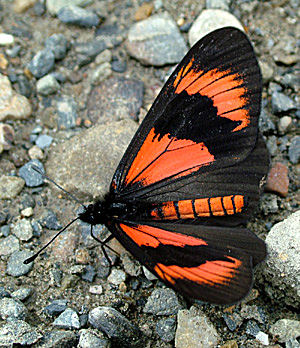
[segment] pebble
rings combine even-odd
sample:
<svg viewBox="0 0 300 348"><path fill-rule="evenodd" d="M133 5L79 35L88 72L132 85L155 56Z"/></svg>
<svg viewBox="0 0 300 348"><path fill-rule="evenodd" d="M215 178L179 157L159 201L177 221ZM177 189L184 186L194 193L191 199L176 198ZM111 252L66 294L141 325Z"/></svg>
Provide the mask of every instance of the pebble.
<svg viewBox="0 0 300 348"><path fill-rule="evenodd" d="M269 136L266 144L269 152L271 156L275 156L276 155L278 150L277 143L277 137L275 136L270 136L270 138Z"/></svg>
<svg viewBox="0 0 300 348"><path fill-rule="evenodd" d="M112 24L110 24L102 25L96 29L95 34L96 38L99 40L103 41L108 48L112 48L117 46L120 45L123 41L127 33L128 32L123 29L116 23Z"/></svg>
<svg viewBox="0 0 300 348"><path fill-rule="evenodd" d="M121 73L125 72L127 68L127 64L125 60L113 60L111 64L111 66L112 70L116 72Z"/></svg>
<svg viewBox="0 0 300 348"><path fill-rule="evenodd" d="M120 345L124 345L132 347L141 347L141 344L143 344L142 335L139 329L135 326L125 317L115 309L111 307L101 306L103 307L97 307L89 312L89 323L94 327L99 330L103 332L109 337Z"/></svg>
<svg viewBox="0 0 300 348"><path fill-rule="evenodd" d="M2 286L0 286L0 299L4 298L5 297L10 298L11 296L9 292Z"/></svg>
<svg viewBox="0 0 300 348"><path fill-rule="evenodd" d="M48 315L52 317L52 316L56 316L60 314L66 310L67 308L67 300L63 299L59 299L53 301L48 305L44 308L44 312Z"/></svg>
<svg viewBox="0 0 300 348"><path fill-rule="evenodd" d="M75 127L76 125L76 120L78 116L78 107L76 102L73 97L66 96L62 96L57 102L57 111L58 117L57 121L59 128L64 129L70 129Z"/></svg>
<svg viewBox="0 0 300 348"><path fill-rule="evenodd" d="M30 217L32 216L34 212L33 213L33 208L31 207L30 207L23 209L21 212L21 216L24 217Z"/></svg>
<svg viewBox="0 0 300 348"><path fill-rule="evenodd" d="M80 335L79 342L77 347L80 348L109 348L111 347L110 342L106 339L97 336L100 334L89 330L84 329L80 331Z"/></svg>
<svg viewBox="0 0 300 348"><path fill-rule="evenodd" d="M84 269L83 273L81 274L81 278L85 281L92 283L96 275L96 273L95 268L91 265L87 265Z"/></svg>
<svg viewBox="0 0 300 348"><path fill-rule="evenodd" d="M264 61L259 61L259 65L261 70L263 81L265 84L273 79L274 74L274 70L272 66L271 65Z"/></svg>
<svg viewBox="0 0 300 348"><path fill-rule="evenodd" d="M279 114L294 110L296 109L296 105L294 101L289 97L282 93L277 91L274 91L272 94L271 100L272 112L275 114Z"/></svg>
<svg viewBox="0 0 300 348"><path fill-rule="evenodd" d="M15 291L11 294L12 298L16 299L20 301L24 301L29 297L32 295L33 291L31 288L27 288L23 287L24 288L19 288L19 289Z"/></svg>
<svg viewBox="0 0 300 348"><path fill-rule="evenodd" d="M17 93L13 90L10 82L7 76L0 74L0 122L8 118L17 119L27 119L31 115L32 111L30 103L26 97Z"/></svg>
<svg viewBox="0 0 300 348"><path fill-rule="evenodd" d="M143 20L149 17L152 13L154 9L154 5L151 3L144 2L136 11L134 15L134 19L137 21Z"/></svg>
<svg viewBox="0 0 300 348"><path fill-rule="evenodd" d="M234 331L242 324L243 320L239 314L235 313L230 314L228 313L224 313L223 316L223 318L226 324L230 331Z"/></svg>
<svg viewBox="0 0 300 348"><path fill-rule="evenodd" d="M0 179L0 199L12 199L16 197L22 190L24 186L25 183L23 179L18 177L11 176L7 176L3 175Z"/></svg>
<svg viewBox="0 0 300 348"><path fill-rule="evenodd" d="M220 339L216 330L207 317L196 307L192 306L189 310L185 309L178 312L177 321L177 328L175 336L175 348L196 348L203 347L207 348L212 347L216 347L219 340Z"/></svg>
<svg viewBox="0 0 300 348"><path fill-rule="evenodd" d="M34 5L33 9L36 16L41 16L45 13L46 9L45 4L43 0L40 1L38 0Z"/></svg>
<svg viewBox="0 0 300 348"><path fill-rule="evenodd" d="M91 70L90 77L91 82L93 85L97 85L101 82L107 78L112 75L112 71L110 63L106 62L98 66L92 71Z"/></svg>
<svg viewBox="0 0 300 348"><path fill-rule="evenodd" d="M80 321L78 315L73 309L69 308L66 309L66 310L59 315L59 317L54 320L53 325L54 326L58 328L65 329L79 329L80 327Z"/></svg>
<svg viewBox="0 0 300 348"><path fill-rule="evenodd" d="M283 343L289 341L289 340L298 338L300 335L300 321L296 320L286 319L281 319L277 321L270 327L270 332L273 336L277 340L281 343Z"/></svg>
<svg viewBox="0 0 300 348"><path fill-rule="evenodd" d="M12 232L19 240L24 241L29 241L33 236L33 230L30 221L26 219L21 219L21 220L12 225Z"/></svg>
<svg viewBox="0 0 300 348"><path fill-rule="evenodd" d="M109 276L108 277L108 282L112 284L117 286L124 282L125 282L126 278L126 273L124 271L117 269L113 268Z"/></svg>
<svg viewBox="0 0 300 348"><path fill-rule="evenodd" d="M146 278L150 281L157 280L158 278L144 266L142 266L143 272Z"/></svg>
<svg viewBox="0 0 300 348"><path fill-rule="evenodd" d="M32 252L28 250L20 250L22 251L17 251L11 254L12 255L8 258L6 273L14 277L17 277L25 275L33 268L33 262L32 262L28 264L24 264L23 261L33 255L33 252Z"/></svg>
<svg viewBox="0 0 300 348"><path fill-rule="evenodd" d="M97 55L95 59L95 63L96 65L100 65L107 62L111 62L112 58L112 53L109 49L105 49L105 50Z"/></svg>
<svg viewBox="0 0 300 348"><path fill-rule="evenodd" d="M44 210L39 220L39 223L44 227L51 230L58 230L62 228L62 227L58 220L56 215L52 210L48 209L49 210Z"/></svg>
<svg viewBox="0 0 300 348"><path fill-rule="evenodd" d="M3 320L16 319L22 320L26 318L28 312L26 307L21 301L11 298L3 297L5 298L0 299L0 316Z"/></svg>
<svg viewBox="0 0 300 348"><path fill-rule="evenodd" d="M260 202L260 206L262 211L264 215L274 214L278 212L279 208L278 205L277 198L275 195L271 194L264 194L261 198Z"/></svg>
<svg viewBox="0 0 300 348"><path fill-rule="evenodd" d="M63 23L76 25L89 28L90 27L97 26L99 23L99 17L93 12L89 10L84 9L77 6L68 6L62 8L58 11L57 16Z"/></svg>
<svg viewBox="0 0 300 348"><path fill-rule="evenodd" d="M228 26L235 27L243 31L244 31L242 24L238 20L238 19L229 12L218 9L207 9L202 11L198 17L197 17L189 31L188 35L190 46L192 46L198 41L206 35L211 32L217 29Z"/></svg>
<svg viewBox="0 0 300 348"><path fill-rule="evenodd" d="M78 339L77 335L76 333L72 331L58 330L52 330L54 331L46 332L43 336L42 343L38 344L38 348L62 348L73 347L77 347Z"/></svg>
<svg viewBox="0 0 300 348"><path fill-rule="evenodd" d="M175 336L176 324L176 319L171 317L168 318L164 318L158 321L156 325L156 331L162 341L167 342L172 342Z"/></svg>
<svg viewBox="0 0 300 348"><path fill-rule="evenodd" d="M142 105L143 99L144 87L142 82L137 80L129 79L122 77L111 77L92 89L87 102L87 117L94 123L106 123L114 121L118 121L125 118L130 118L137 121L139 111Z"/></svg>
<svg viewBox="0 0 300 348"><path fill-rule="evenodd" d="M53 69L55 62L55 57L52 51L48 49L44 49L35 54L33 58L30 62L28 66L29 71L37 78L41 78Z"/></svg>
<svg viewBox="0 0 300 348"><path fill-rule="evenodd" d="M79 6L81 7L86 6L92 3L94 1L92 0L46 0L46 4L47 10L52 15L57 15L57 14L61 8L68 6Z"/></svg>
<svg viewBox="0 0 300 348"><path fill-rule="evenodd" d="M47 96L55 93L59 90L60 86L56 79L55 78L52 74L48 74L37 81L36 88L38 93L44 96Z"/></svg>
<svg viewBox="0 0 300 348"><path fill-rule="evenodd" d="M36 145L35 145L28 150L28 154L31 159L35 159L42 160L44 156L42 149Z"/></svg>
<svg viewBox="0 0 300 348"><path fill-rule="evenodd" d="M6 55L11 58L16 58L19 54L21 50L21 45L15 44L13 47L9 48L6 49Z"/></svg>
<svg viewBox="0 0 300 348"><path fill-rule="evenodd" d="M289 129L290 131L291 126L293 125L292 118L289 116L284 116L279 120L278 125L278 131L280 135L286 134Z"/></svg>
<svg viewBox="0 0 300 348"><path fill-rule="evenodd" d="M296 136L291 139L291 143L289 147L288 153L290 161L294 164L296 164L299 162L300 154L300 136Z"/></svg>
<svg viewBox="0 0 300 348"><path fill-rule="evenodd" d="M255 339L261 343L262 345L269 346L269 339L267 334L261 331L259 331L255 337Z"/></svg>
<svg viewBox="0 0 300 348"><path fill-rule="evenodd" d="M0 240L0 256L8 256L15 252L16 251L18 251L20 247L19 245L19 241L16 237L12 235L8 235L8 236Z"/></svg>
<svg viewBox="0 0 300 348"><path fill-rule="evenodd" d="M14 320L9 321L0 328L0 341L3 347L12 347L16 345L19 346L31 346L39 340L42 336L38 331L23 320Z"/></svg>
<svg viewBox="0 0 300 348"><path fill-rule="evenodd" d="M1 226L0 231L0 236L3 237L1 236L7 237L10 233L10 226L8 225L3 225L5 226Z"/></svg>
<svg viewBox="0 0 300 348"><path fill-rule="evenodd" d="M42 134L38 136L35 142L38 147L43 150L44 149L50 147L51 144L54 138L46 134Z"/></svg>
<svg viewBox="0 0 300 348"><path fill-rule="evenodd" d="M32 92L32 87L28 79L25 75L21 74L17 76L17 83L19 91L19 93L27 98L28 98L31 96Z"/></svg>
<svg viewBox="0 0 300 348"><path fill-rule="evenodd" d="M47 38L45 42L45 48L52 51L56 60L60 60L65 58L67 53L68 45L68 41L66 37L62 34L61 33L57 34L54 34Z"/></svg>
<svg viewBox="0 0 300 348"><path fill-rule="evenodd" d="M172 315L176 314L181 307L179 303L178 298L176 294L172 289L164 288L158 288L153 291L148 299L146 304L143 310L144 313L150 313L156 315Z"/></svg>
<svg viewBox="0 0 300 348"><path fill-rule="evenodd" d="M19 170L19 176L25 180L25 183L27 187L36 187L40 186L44 183L44 179L43 178L39 173L32 169L32 165L37 166L44 174L44 169L43 165L39 160L35 159L28 161L24 166L22 166Z"/></svg>
<svg viewBox="0 0 300 348"><path fill-rule="evenodd" d="M34 208L35 206L35 200L33 196L34 195L31 195L25 192L22 196L21 199L21 208L24 209L29 207Z"/></svg>
<svg viewBox="0 0 300 348"><path fill-rule="evenodd" d="M140 61L142 64L156 66L160 66L177 63L181 60L187 51L187 46L176 24L169 14L166 11L165 13L154 15L144 20L134 24L129 30L126 45L128 51L130 55Z"/></svg>
<svg viewBox="0 0 300 348"><path fill-rule="evenodd" d="M272 192L278 193L280 196L285 197L288 195L289 182L288 171L288 167L282 163L276 162L277 163L273 164L268 174L267 182L265 186L265 190Z"/></svg>
<svg viewBox="0 0 300 348"><path fill-rule="evenodd" d="M126 273L133 277L136 277L142 274L142 268L140 263L136 260L131 257L128 253L125 253L121 255L121 259L122 261L123 267Z"/></svg>
<svg viewBox="0 0 300 348"><path fill-rule="evenodd" d="M266 322L266 315L262 307L259 307L255 305L244 305L243 303L243 305L240 312L241 317L247 319L254 319L258 322L262 324L265 324Z"/></svg>
<svg viewBox="0 0 300 348"><path fill-rule="evenodd" d="M0 33L0 46L8 46L14 44L14 36L10 34L4 33Z"/></svg>
<svg viewBox="0 0 300 348"><path fill-rule="evenodd" d="M15 135L14 129L8 124L0 123L0 143L3 147L4 150L8 150L11 148L14 141Z"/></svg>
<svg viewBox="0 0 300 348"><path fill-rule="evenodd" d="M299 308L300 304L299 290L300 286L300 280L299 276L300 272L300 210L292 214L284 220L274 225L266 237L266 241L268 248L268 257L266 262L266 266L263 270L266 280L271 282L272 288L268 290L269 296L277 301L283 301L287 306L291 306L295 308Z"/></svg>
<svg viewBox="0 0 300 348"><path fill-rule="evenodd" d="M94 286L90 286L89 291L90 293L95 295L99 295L103 293L103 289L102 285L92 285Z"/></svg>
<svg viewBox="0 0 300 348"><path fill-rule="evenodd" d="M245 330L248 335L251 336L256 337L256 336L260 331L259 327L258 326L255 321L249 320L246 325L246 326Z"/></svg>
<svg viewBox="0 0 300 348"><path fill-rule="evenodd" d="M30 8L33 7L36 1L37 0L14 0L13 7L14 12L18 13L22 13L26 11Z"/></svg>
<svg viewBox="0 0 300 348"><path fill-rule="evenodd" d="M209 9L219 9L227 11L229 11L229 7L230 7L231 0L206 0L206 8Z"/></svg>
<svg viewBox="0 0 300 348"><path fill-rule="evenodd" d="M94 39L94 40L82 43L78 43L74 45L75 49L76 54L77 52L77 62L79 66L82 66L87 64L91 62L93 59L107 48L107 46L103 39Z"/></svg>

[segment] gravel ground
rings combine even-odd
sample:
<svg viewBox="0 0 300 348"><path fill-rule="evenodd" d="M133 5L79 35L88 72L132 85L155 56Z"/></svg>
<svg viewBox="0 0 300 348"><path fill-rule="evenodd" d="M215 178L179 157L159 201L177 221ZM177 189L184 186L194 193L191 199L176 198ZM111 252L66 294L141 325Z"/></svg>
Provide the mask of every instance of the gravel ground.
<svg viewBox="0 0 300 348"><path fill-rule="evenodd" d="M0 5L0 282L0 347L26 346L43 347L274 347L299 348L300 324L298 315L300 304L300 217L298 205L300 138L297 128L300 116L299 101L299 0L252 1L248 0L165 1L119 0L1 0ZM88 202L105 194L115 168L131 138L167 77L194 41L217 27L231 25L244 28L254 45L262 70L264 85L260 128L266 140L271 156L271 169L260 206L248 227L267 242L269 254L266 262L257 268L253 290L243 302L234 306L216 306L189 301L167 288L139 264L114 239L110 244L122 257L110 254L111 268L97 244L89 235L89 226L83 223L75 223L54 242L34 263L25 266L22 261L30 256L78 213L78 205L30 169L32 162L81 200ZM103 226L98 226L96 232L101 239L109 233Z"/></svg>

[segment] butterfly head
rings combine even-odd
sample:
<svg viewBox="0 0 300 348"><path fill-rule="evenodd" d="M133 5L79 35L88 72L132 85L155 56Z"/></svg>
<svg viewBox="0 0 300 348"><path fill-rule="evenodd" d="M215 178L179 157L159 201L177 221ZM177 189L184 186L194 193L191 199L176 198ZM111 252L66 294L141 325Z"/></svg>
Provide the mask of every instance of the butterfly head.
<svg viewBox="0 0 300 348"><path fill-rule="evenodd" d="M84 211L78 215L78 218L82 221L90 224L93 225L104 223L105 210L104 205L102 201L99 201L94 204L89 204L87 207L86 205Z"/></svg>

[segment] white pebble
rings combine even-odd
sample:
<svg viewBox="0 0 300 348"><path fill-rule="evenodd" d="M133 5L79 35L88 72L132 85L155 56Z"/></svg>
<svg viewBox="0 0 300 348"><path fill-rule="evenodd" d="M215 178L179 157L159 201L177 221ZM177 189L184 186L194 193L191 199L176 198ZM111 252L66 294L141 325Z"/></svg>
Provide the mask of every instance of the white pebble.
<svg viewBox="0 0 300 348"><path fill-rule="evenodd" d="M4 33L0 33L0 45L3 46L12 45L14 42L14 36L9 34Z"/></svg>

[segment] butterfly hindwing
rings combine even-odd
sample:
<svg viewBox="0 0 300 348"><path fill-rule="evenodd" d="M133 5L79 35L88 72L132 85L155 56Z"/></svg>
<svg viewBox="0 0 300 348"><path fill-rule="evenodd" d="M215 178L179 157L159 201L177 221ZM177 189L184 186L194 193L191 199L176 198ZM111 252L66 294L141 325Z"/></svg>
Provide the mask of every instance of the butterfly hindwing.
<svg viewBox="0 0 300 348"><path fill-rule="evenodd" d="M160 93L129 146L116 172L112 182L111 190L115 195L120 196L163 182L171 182L188 176L202 173L211 169L229 166L245 159L254 148L257 137L257 123L260 110L261 82L260 70L252 47L245 34L234 28L223 28L208 35L197 43L189 52L175 70Z"/></svg>

